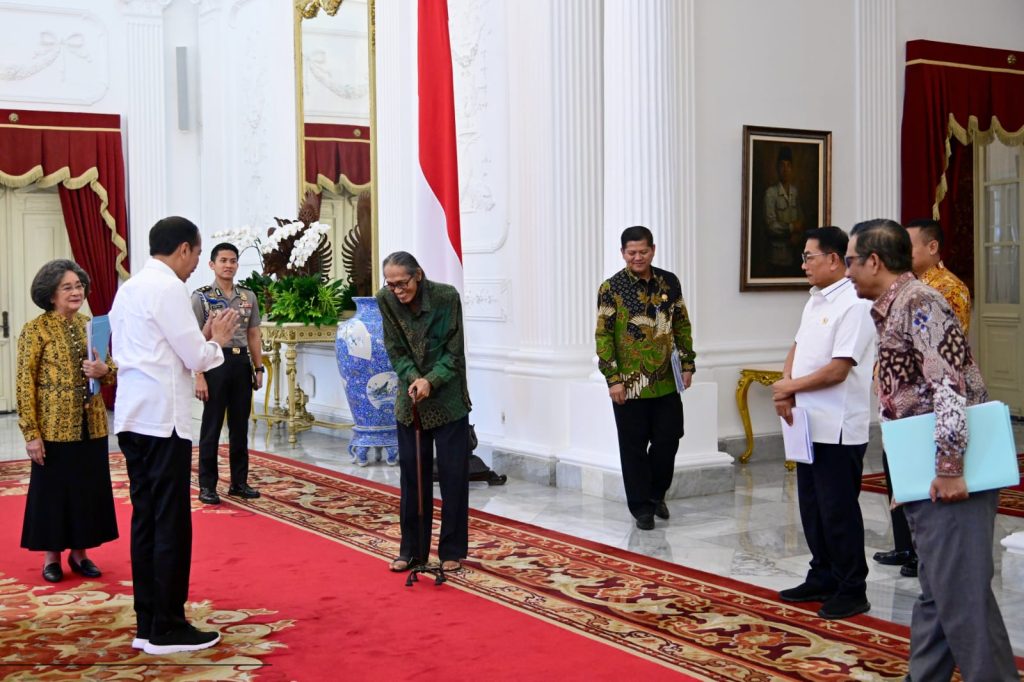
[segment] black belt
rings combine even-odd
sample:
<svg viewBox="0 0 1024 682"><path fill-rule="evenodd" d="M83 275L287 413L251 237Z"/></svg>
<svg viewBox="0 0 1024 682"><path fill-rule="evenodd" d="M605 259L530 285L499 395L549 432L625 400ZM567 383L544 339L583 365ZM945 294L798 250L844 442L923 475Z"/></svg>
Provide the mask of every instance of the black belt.
<svg viewBox="0 0 1024 682"><path fill-rule="evenodd" d="M248 347L223 347L223 352L233 354L235 355L248 354Z"/></svg>

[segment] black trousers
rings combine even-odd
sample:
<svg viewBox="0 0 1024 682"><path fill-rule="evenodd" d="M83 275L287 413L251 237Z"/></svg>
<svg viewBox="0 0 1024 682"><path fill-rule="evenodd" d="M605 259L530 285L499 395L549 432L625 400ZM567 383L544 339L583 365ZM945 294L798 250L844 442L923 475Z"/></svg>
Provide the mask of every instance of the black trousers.
<svg viewBox="0 0 1024 682"><path fill-rule="evenodd" d="M914 552L914 548L912 540L910 528L904 512L904 508L902 505L890 510L895 550L900 551L907 551ZM892 485L887 458L887 455L883 449L883 463L888 499L892 501Z"/></svg>
<svg viewBox="0 0 1024 682"><path fill-rule="evenodd" d="M226 411L229 431L229 459L232 487L247 484L249 457L247 446L248 424L252 398L252 378L250 361L248 353L234 354L226 351L224 364L205 373L209 396L204 405L200 431L199 452L199 480L201 488L215 488L219 479L217 457L220 436Z"/></svg>
<svg viewBox="0 0 1024 682"><path fill-rule="evenodd" d="M683 413L680 395L676 392L657 398L631 399L620 405L613 403L618 438L621 466L628 507L634 517L653 514L656 504L663 500L672 482L675 458L683 431Z"/></svg>
<svg viewBox="0 0 1024 682"><path fill-rule="evenodd" d="M433 461L435 448L437 452L437 466L442 503L438 556L443 561L464 559L468 554L468 520L469 422L467 415L455 421L435 428L422 430L420 436L420 470L416 469L416 430L411 426L397 424L401 491L400 510L401 542L400 557L426 560L430 551L433 514ZM419 497L417 493L417 475L421 484ZM422 500L422 519L420 508Z"/></svg>
<svg viewBox="0 0 1024 682"><path fill-rule="evenodd" d="M867 445L826 444L814 442L814 463L797 465L799 507L806 540L812 555L807 582L828 591L833 590L845 596L865 597L868 571L865 555L864 526L859 500L864 455Z"/></svg>
<svg viewBox="0 0 1024 682"><path fill-rule="evenodd" d="M144 638L165 633L186 625L184 606L188 596L191 560L192 534L190 495L191 441L180 438L175 432L166 438L143 435L131 432L120 432L118 436L119 445L125 456L130 483L130 495L133 507L131 530L131 555L134 598L138 636Z"/></svg>

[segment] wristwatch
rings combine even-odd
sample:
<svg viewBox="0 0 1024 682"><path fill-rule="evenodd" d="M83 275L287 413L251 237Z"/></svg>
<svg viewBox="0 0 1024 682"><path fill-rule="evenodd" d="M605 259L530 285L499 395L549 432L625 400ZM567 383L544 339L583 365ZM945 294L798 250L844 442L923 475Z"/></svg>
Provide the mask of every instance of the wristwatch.
<svg viewBox="0 0 1024 682"><path fill-rule="evenodd" d="M261 373L265 371L265 367L259 366L261 367L254 368L254 372L256 372Z"/></svg>

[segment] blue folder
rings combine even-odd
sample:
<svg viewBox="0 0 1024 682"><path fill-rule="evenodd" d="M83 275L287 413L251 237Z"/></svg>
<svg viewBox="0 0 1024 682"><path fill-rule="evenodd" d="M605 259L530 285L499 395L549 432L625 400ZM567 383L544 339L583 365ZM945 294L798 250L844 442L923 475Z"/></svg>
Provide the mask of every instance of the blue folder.
<svg viewBox="0 0 1024 682"><path fill-rule="evenodd" d="M967 407L968 440L964 461L964 477L969 492L976 492L1017 485L1021 481L1008 405L997 401ZM931 482L935 477L936 444L935 439L935 415L931 413L881 423L881 429L893 487L893 500L902 503L928 499Z"/></svg>
<svg viewBox="0 0 1024 682"><path fill-rule="evenodd" d="M109 352L111 331L108 315L93 317L87 324L87 352L90 360L105 360ZM90 390L93 395L100 391L100 381L96 379L90 379ZM93 352L94 348L100 354L97 358Z"/></svg>

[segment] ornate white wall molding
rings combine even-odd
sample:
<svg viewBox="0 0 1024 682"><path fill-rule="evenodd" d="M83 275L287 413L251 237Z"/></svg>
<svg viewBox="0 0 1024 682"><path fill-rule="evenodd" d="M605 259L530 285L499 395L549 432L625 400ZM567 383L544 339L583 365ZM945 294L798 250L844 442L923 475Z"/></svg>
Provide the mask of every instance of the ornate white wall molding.
<svg viewBox="0 0 1024 682"><path fill-rule="evenodd" d="M511 282L507 279L466 279L464 283L464 292L462 297L464 310L464 317L467 319L504 322L508 321L511 304L510 296Z"/></svg>
<svg viewBox="0 0 1024 682"><path fill-rule="evenodd" d="M899 133L901 105L898 88L898 80L903 62L897 35L897 0L857 0L855 7L856 82L857 180L857 219L888 218L899 220Z"/></svg>
<svg viewBox="0 0 1024 682"><path fill-rule="evenodd" d="M97 16L89 11L57 8L36 8L18 4L0 3L0 14L4 19L3 40L0 46L0 79L3 83L3 100L41 103L94 104L107 95L110 80L109 65L109 45L107 28Z"/></svg>
<svg viewBox="0 0 1024 682"><path fill-rule="evenodd" d="M172 0L121 0L121 8L123 13L127 16L141 18L158 18L162 17L163 11L171 4Z"/></svg>
<svg viewBox="0 0 1024 682"><path fill-rule="evenodd" d="M458 145L463 254L497 253L507 241L509 227L502 187L504 176L500 156L502 151L494 149L496 140L502 139L507 111L501 100L504 96L500 61L496 66L491 63L504 57L493 19L501 14L501 6L493 0L456 0L450 4L451 43L456 104L456 125Z"/></svg>

